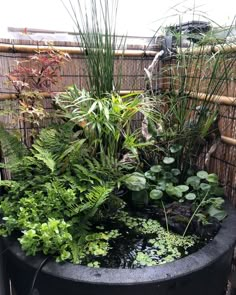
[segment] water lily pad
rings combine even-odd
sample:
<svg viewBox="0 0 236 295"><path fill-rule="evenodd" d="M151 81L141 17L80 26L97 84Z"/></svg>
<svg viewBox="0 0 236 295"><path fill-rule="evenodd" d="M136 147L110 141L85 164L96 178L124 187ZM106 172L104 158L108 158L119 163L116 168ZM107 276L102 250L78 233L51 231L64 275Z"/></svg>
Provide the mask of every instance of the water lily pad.
<svg viewBox="0 0 236 295"><path fill-rule="evenodd" d="M208 210L208 214L212 217L213 217L219 220L220 221L224 219L227 215L226 211L222 209L218 209L213 206L210 206Z"/></svg>
<svg viewBox="0 0 236 295"><path fill-rule="evenodd" d="M170 146L170 152L172 153L176 153L180 151L181 149L182 151L182 145L176 144L174 144Z"/></svg>
<svg viewBox="0 0 236 295"><path fill-rule="evenodd" d="M174 196L178 198L182 198L183 194L183 192L179 188L172 185L169 185L166 189L166 193L170 196Z"/></svg>
<svg viewBox="0 0 236 295"><path fill-rule="evenodd" d="M125 179L124 178L124 182L128 189L132 191L140 191L145 189L146 187L146 179L143 174L136 172L133 173L128 175L127 175Z"/></svg>
<svg viewBox="0 0 236 295"><path fill-rule="evenodd" d="M163 175L163 178L166 180L171 180L173 176L171 172L166 171Z"/></svg>
<svg viewBox="0 0 236 295"><path fill-rule="evenodd" d="M150 170L155 173L160 173L158 172L162 171L162 166L160 165L155 165L151 167Z"/></svg>
<svg viewBox="0 0 236 295"><path fill-rule="evenodd" d="M200 186L200 188L204 191L210 190L211 188L211 186L209 184L205 183L201 183Z"/></svg>
<svg viewBox="0 0 236 295"><path fill-rule="evenodd" d="M218 177L215 173L211 173L213 174L209 174L207 178L207 181L211 183L218 183L219 182Z"/></svg>
<svg viewBox="0 0 236 295"><path fill-rule="evenodd" d="M156 187L157 190L162 190L163 192L166 188L167 182L165 180L162 180L158 181L158 183Z"/></svg>
<svg viewBox="0 0 236 295"><path fill-rule="evenodd" d="M162 198L163 194L164 193L160 190L155 189L151 191L150 194L150 198L154 200L157 200Z"/></svg>
<svg viewBox="0 0 236 295"><path fill-rule="evenodd" d="M186 183L187 185L191 185L194 189L198 189L200 184L200 178L197 176L191 176L187 178Z"/></svg>
<svg viewBox="0 0 236 295"><path fill-rule="evenodd" d="M178 185L177 188L178 188L183 192L185 192L189 190L189 186L185 185Z"/></svg>
<svg viewBox="0 0 236 295"><path fill-rule="evenodd" d="M171 173L175 176L176 176L180 175L181 171L179 169L175 168L173 169L171 169Z"/></svg>
<svg viewBox="0 0 236 295"><path fill-rule="evenodd" d="M163 162L164 163L168 165L174 163L175 161L176 160L172 157L164 157Z"/></svg>
<svg viewBox="0 0 236 295"><path fill-rule="evenodd" d="M192 193L189 193L185 195L185 199L190 200L195 200L196 198L196 194Z"/></svg>
<svg viewBox="0 0 236 295"><path fill-rule="evenodd" d="M199 171L198 170L197 175L200 179L207 179L208 175L209 174L205 171Z"/></svg>
<svg viewBox="0 0 236 295"><path fill-rule="evenodd" d="M146 173L144 174L146 178L154 181L156 180L156 176L150 171L146 171L148 172L144 172Z"/></svg>

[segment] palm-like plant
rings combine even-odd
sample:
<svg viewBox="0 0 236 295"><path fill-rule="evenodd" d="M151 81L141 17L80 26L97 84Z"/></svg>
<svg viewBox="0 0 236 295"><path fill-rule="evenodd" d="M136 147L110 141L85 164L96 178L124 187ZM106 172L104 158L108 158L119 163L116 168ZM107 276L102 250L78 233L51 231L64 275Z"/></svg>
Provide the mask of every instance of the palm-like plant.
<svg viewBox="0 0 236 295"><path fill-rule="evenodd" d="M116 93L107 94L101 97L93 98L90 93L83 90L81 91L75 86L69 87L67 93L56 96L56 104L60 109L59 113L73 122L80 128L81 136L85 139L90 151L90 155L102 163L113 163L121 161L124 164L135 159L136 165L139 161L138 154L138 149L151 144L151 142L144 142L142 139L142 133L139 128L134 132L132 128L132 123L138 113L155 121L158 116L156 115L157 111L155 107L156 103L154 99L141 97L133 94L129 94L122 97Z"/></svg>

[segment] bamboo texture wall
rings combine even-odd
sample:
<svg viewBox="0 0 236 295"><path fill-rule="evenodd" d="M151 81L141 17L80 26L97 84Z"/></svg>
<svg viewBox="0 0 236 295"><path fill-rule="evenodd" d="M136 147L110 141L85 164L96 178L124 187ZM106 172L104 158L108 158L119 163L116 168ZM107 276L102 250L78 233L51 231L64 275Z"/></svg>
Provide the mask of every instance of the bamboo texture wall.
<svg viewBox="0 0 236 295"><path fill-rule="evenodd" d="M236 109L236 69L229 81L227 89L221 94L223 98L219 100L219 106L220 114L218 123L222 136L216 150L212 155L210 161L209 170L218 174L222 183L225 187L226 196L236 205ZM11 40L1 40L0 45L0 105L1 119L7 124L9 129L18 130L25 138L29 137L29 133L30 125L24 124L15 118L14 113L18 111L18 106L14 96L8 96L14 92L13 88L6 84L6 78L4 75L13 67L16 60L21 60L28 56L33 54L32 49L28 49L30 45L40 46L45 44L35 43L30 41L22 43L22 41L14 41L14 47ZM144 90L145 86L144 68L147 68L151 63L156 52L149 51L145 48L138 48L134 50L127 50L122 60L122 72L123 76L121 90L131 91ZM53 45L58 46L64 50L69 52L71 57L71 61L65 65L61 72L62 78L59 84L53 91L64 91L67 86L74 83L80 88L86 87L86 81L87 75L85 61L85 56L77 51L76 44L59 42ZM160 88L168 88L169 79L168 72L165 77L160 68L156 67L154 75L155 78L153 87L156 89ZM44 102L45 107L50 113L51 109L51 98L46 98ZM116 76L118 67L121 61L120 54L116 57L115 74ZM4 115L4 110L13 110L11 114ZM189 71L189 79L194 79L194 75ZM17 47L17 45L26 45L26 47ZM47 120L44 120L43 125L47 125ZM229 54L236 54L235 50ZM202 93L206 90L203 86ZM205 87L207 87L207 81L205 81ZM200 161L204 161L203 157Z"/></svg>

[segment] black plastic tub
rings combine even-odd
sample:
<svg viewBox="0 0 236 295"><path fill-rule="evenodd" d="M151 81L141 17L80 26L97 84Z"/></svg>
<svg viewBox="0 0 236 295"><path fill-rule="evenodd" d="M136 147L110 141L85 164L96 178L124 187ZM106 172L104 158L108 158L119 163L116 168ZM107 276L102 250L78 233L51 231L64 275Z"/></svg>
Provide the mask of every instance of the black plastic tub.
<svg viewBox="0 0 236 295"><path fill-rule="evenodd" d="M236 240L236 211L232 206L227 204L226 208L228 212L228 216L224 221L220 230L213 240L201 249L194 253L188 256L173 262L153 267L145 267L141 269L121 269L101 268L97 269L68 263L59 264L49 259L44 263L46 258L42 256L30 257L24 255L16 241L9 239L4 239L5 246L9 248L5 253L7 264L7 272L18 295L29 295L34 281L34 291L30 294L49 295L96 295L100 294L105 295L144 295L142 294L152 295L223 295L227 284L227 280L231 267L231 261Z"/></svg>

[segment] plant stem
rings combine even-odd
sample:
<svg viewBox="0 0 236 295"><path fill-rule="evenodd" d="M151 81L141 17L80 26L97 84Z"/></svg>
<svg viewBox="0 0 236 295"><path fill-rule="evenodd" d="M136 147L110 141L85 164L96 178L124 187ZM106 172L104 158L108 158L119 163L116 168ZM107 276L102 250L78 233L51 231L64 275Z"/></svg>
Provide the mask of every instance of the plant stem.
<svg viewBox="0 0 236 295"><path fill-rule="evenodd" d="M198 211L202 205L202 204L205 200L207 196L209 193L209 192L208 190L200 203L195 210L190 219L184 231L183 236L183 237L185 236L190 225L193 219Z"/></svg>
<svg viewBox="0 0 236 295"><path fill-rule="evenodd" d="M168 218L167 214L163 201L161 201L161 202L163 209L165 217L166 229L169 234Z"/></svg>

